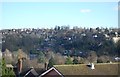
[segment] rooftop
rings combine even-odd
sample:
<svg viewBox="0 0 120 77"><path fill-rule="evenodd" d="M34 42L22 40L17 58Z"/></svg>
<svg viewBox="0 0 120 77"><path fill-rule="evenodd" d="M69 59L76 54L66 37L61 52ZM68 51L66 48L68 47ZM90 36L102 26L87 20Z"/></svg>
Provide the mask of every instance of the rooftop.
<svg viewBox="0 0 120 77"><path fill-rule="evenodd" d="M92 69L85 64L70 65L54 65L54 66L58 71L64 75L118 75L118 63L98 63L100 64L95 64L95 69Z"/></svg>

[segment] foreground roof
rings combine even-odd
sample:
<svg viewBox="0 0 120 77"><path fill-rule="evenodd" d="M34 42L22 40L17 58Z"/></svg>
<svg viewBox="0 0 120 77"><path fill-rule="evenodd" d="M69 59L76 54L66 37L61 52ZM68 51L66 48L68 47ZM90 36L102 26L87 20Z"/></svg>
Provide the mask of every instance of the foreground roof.
<svg viewBox="0 0 120 77"><path fill-rule="evenodd" d="M38 77L65 77L55 68L53 67L49 69L45 72Z"/></svg>
<svg viewBox="0 0 120 77"><path fill-rule="evenodd" d="M32 69L31 69L26 73L24 77L31 77L29 76L33 77L37 77L38 75L38 74L33 67Z"/></svg>
<svg viewBox="0 0 120 77"><path fill-rule="evenodd" d="M92 69L85 64L70 65L54 65L54 67L58 70L64 75L118 75L118 63L98 63L100 64L95 64L95 69Z"/></svg>

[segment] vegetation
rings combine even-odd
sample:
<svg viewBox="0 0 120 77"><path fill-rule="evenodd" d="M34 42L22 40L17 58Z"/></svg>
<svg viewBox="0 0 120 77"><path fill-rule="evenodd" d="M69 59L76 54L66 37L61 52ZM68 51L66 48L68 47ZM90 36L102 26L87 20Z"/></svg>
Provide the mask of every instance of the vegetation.
<svg viewBox="0 0 120 77"><path fill-rule="evenodd" d="M118 55L119 57L120 53L120 39L117 44L116 52Z"/></svg>
<svg viewBox="0 0 120 77"><path fill-rule="evenodd" d="M38 29L28 30L30 29L23 31L19 30L16 29L14 33L14 30L2 30L1 32L5 33L8 32L7 34L3 34L3 41L6 41L2 43L2 51L5 51L7 49L11 51L11 52L16 51L19 49L21 49L28 54L32 51L43 52L44 55L46 51L50 50L56 53L58 52L62 54L62 55L73 56L80 56L84 57L88 56L85 54L90 52L88 51L95 51L97 55L109 55L114 56L118 55L115 53L117 52L116 47L117 47L112 38L117 36L116 35L115 31L116 33L117 31L119 36L120 32L120 31L116 29L107 29L109 28L104 29L100 29L99 27L95 29L89 28L91 29L87 29L77 28L69 29L69 26L56 26L55 29ZM80 54L79 52L83 52L83 55L82 53Z"/></svg>
<svg viewBox="0 0 120 77"><path fill-rule="evenodd" d="M15 73L14 73L13 69L7 68L6 65L4 57L2 60L2 77L7 77L5 76L9 77L7 76L11 77L15 77Z"/></svg>
<svg viewBox="0 0 120 77"><path fill-rule="evenodd" d="M106 63L111 61L115 61L113 59L119 55L120 45L120 41L116 42L112 39L115 37L120 37L120 29L115 29L101 28L101 29L98 27L93 29L93 28L88 29L75 27L72 29L69 28L69 26L57 26L53 29L11 29L1 30L0 32L2 32L3 36L2 41L3 39L2 48L2 52L9 52L14 55L12 56L7 56L6 55L5 60L9 60L9 63L11 63L15 64L17 61L17 56L20 51L24 57L28 59L25 60L31 59L29 60L35 60L35 63L33 64L36 64L36 62L43 64L46 62L48 62L48 66L51 67L55 64L59 65L62 64L80 64L92 62L97 63Z"/></svg>
<svg viewBox="0 0 120 77"><path fill-rule="evenodd" d="M78 60L79 59L75 58L74 57L73 64L79 64Z"/></svg>
<svg viewBox="0 0 120 77"><path fill-rule="evenodd" d="M2 59L0 59L0 76L2 76Z"/></svg>
<svg viewBox="0 0 120 77"><path fill-rule="evenodd" d="M66 58L65 64L73 64L73 63L70 57Z"/></svg>
<svg viewBox="0 0 120 77"><path fill-rule="evenodd" d="M38 58L38 62L41 63L45 63L45 56L43 52L39 52L38 56L39 54Z"/></svg>
<svg viewBox="0 0 120 77"><path fill-rule="evenodd" d="M50 68L54 66L52 65L55 65L55 61L53 57L51 57L49 61L48 67Z"/></svg>

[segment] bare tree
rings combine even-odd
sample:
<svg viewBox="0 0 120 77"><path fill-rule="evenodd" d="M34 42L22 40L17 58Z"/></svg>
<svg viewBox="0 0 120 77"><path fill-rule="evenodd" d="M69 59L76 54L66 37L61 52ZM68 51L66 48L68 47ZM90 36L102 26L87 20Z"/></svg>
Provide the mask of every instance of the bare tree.
<svg viewBox="0 0 120 77"><path fill-rule="evenodd" d="M103 56L98 57L98 62L101 63L105 63L110 62L110 57L106 55L101 55Z"/></svg>
<svg viewBox="0 0 120 77"><path fill-rule="evenodd" d="M60 53L56 53L58 54L55 54L54 58L57 65L58 64L64 64L65 63L65 59Z"/></svg>
<svg viewBox="0 0 120 77"><path fill-rule="evenodd" d="M89 54L87 59L88 59L90 63L97 63L97 55L95 51L91 51Z"/></svg>
<svg viewBox="0 0 120 77"><path fill-rule="evenodd" d="M12 53L7 49L3 52L3 56L5 59L6 63L12 63L13 59L12 57Z"/></svg>

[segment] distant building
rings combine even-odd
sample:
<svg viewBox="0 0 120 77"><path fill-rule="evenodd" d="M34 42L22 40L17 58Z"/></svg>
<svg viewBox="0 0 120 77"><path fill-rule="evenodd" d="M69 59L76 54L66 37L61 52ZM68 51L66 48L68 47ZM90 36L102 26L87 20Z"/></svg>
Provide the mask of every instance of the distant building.
<svg viewBox="0 0 120 77"><path fill-rule="evenodd" d="M114 37L112 38L115 44L116 43L120 40L120 37Z"/></svg>
<svg viewBox="0 0 120 77"><path fill-rule="evenodd" d="M120 57L115 57L116 62L117 61L120 61Z"/></svg>

